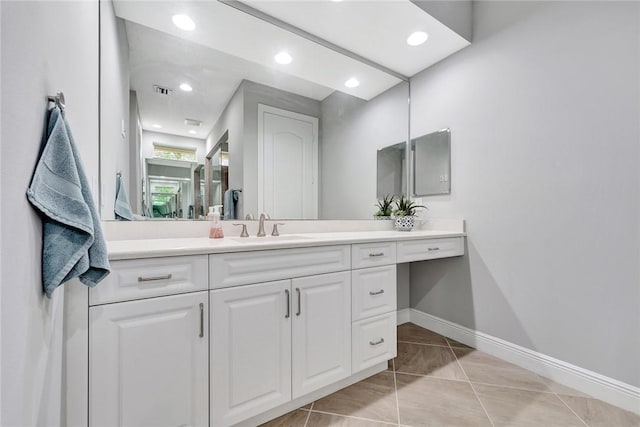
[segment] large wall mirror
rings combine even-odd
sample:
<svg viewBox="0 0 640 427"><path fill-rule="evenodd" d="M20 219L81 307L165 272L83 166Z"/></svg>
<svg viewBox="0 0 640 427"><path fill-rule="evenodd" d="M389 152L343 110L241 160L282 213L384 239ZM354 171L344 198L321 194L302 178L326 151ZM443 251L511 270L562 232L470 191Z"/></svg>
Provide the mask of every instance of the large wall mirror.
<svg viewBox="0 0 640 427"><path fill-rule="evenodd" d="M406 139L409 133L407 100L409 92L405 75L412 75L439 59L424 53L418 58L406 43L403 29L396 47L384 32L370 31L374 40L365 40L357 36L363 25L383 25L370 14L385 16L385 26L443 26L410 2L245 2L264 13L303 29L372 60L361 61L286 30L219 1L100 1L101 109L101 218L113 220L117 189L125 189L133 214L158 219L197 219L206 214L208 206L223 205L224 219L242 219L265 212L277 219L370 219L376 198L376 170L378 149ZM451 53L464 46L456 34L441 33ZM336 25L319 25L331 21Z"/></svg>

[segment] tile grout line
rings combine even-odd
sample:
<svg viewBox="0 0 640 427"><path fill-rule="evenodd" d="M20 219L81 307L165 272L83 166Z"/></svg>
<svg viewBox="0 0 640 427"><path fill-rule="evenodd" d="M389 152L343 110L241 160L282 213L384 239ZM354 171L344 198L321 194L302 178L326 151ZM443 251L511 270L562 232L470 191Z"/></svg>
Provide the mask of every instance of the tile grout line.
<svg viewBox="0 0 640 427"><path fill-rule="evenodd" d="M310 408L309 408L307 416L305 420L304 427L307 427L311 413L312 410L315 402L316 401L312 402Z"/></svg>
<svg viewBox="0 0 640 427"><path fill-rule="evenodd" d="M431 378L450 381L459 382L469 382L469 380L467 379L458 379L435 375L430 373L431 374L419 374L401 371L397 371L397 373L404 375L414 376L418 377Z"/></svg>
<svg viewBox="0 0 640 427"><path fill-rule="evenodd" d="M453 355L459 367L467 379L470 386L476 398L488 419L492 427L496 427L492 420L487 411L478 394L470 380L458 358L448 340L447 339L447 343L449 343L449 348Z"/></svg>
<svg viewBox="0 0 640 427"><path fill-rule="evenodd" d="M310 412L312 412L327 415L331 415L346 418L355 419L363 421L368 421L392 426L396 426L399 424L386 421L376 420L367 418L357 417L356 416L340 414L329 412L317 410L309 411Z"/></svg>
<svg viewBox="0 0 640 427"><path fill-rule="evenodd" d="M558 393L554 392L552 393L571 411L585 426L589 427L585 420L584 420L562 399Z"/></svg>
<svg viewBox="0 0 640 427"><path fill-rule="evenodd" d="M394 382L394 388L396 404L397 414L398 425L400 425L400 417L399 402L398 395L397 380L396 376L395 357L392 361L393 372Z"/></svg>

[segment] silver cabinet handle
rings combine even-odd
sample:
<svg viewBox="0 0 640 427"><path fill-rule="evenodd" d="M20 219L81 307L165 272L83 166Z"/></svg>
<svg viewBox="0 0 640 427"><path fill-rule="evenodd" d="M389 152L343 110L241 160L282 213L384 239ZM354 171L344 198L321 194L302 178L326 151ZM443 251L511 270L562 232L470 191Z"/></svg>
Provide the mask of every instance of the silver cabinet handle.
<svg viewBox="0 0 640 427"><path fill-rule="evenodd" d="M286 306L287 308L285 318L289 318L290 316L290 291L287 289L285 289L286 301Z"/></svg>
<svg viewBox="0 0 640 427"><path fill-rule="evenodd" d="M384 343L384 338L380 338L380 340L376 342L371 341L368 343L372 346L374 346Z"/></svg>
<svg viewBox="0 0 640 427"><path fill-rule="evenodd" d="M428 251L436 251L440 249L439 247L436 247L432 248L428 248Z"/></svg>
<svg viewBox="0 0 640 427"><path fill-rule="evenodd" d="M376 253L369 253L369 257L377 257L384 256L384 252L380 252Z"/></svg>
<svg viewBox="0 0 640 427"><path fill-rule="evenodd" d="M172 274L165 274L167 275L154 276L142 277L138 277L138 282L158 281L161 280L168 280L172 278Z"/></svg>
<svg viewBox="0 0 640 427"><path fill-rule="evenodd" d="M373 292L371 291L368 293L372 296L379 295L384 293L384 291L382 288L381 290Z"/></svg>
<svg viewBox="0 0 640 427"><path fill-rule="evenodd" d="M199 336L200 338L204 337L204 304L202 303L199 304L200 312L200 332Z"/></svg>
<svg viewBox="0 0 640 427"><path fill-rule="evenodd" d="M300 316L301 314L301 293L300 288L296 288L297 296L298 309L296 313L296 316Z"/></svg>

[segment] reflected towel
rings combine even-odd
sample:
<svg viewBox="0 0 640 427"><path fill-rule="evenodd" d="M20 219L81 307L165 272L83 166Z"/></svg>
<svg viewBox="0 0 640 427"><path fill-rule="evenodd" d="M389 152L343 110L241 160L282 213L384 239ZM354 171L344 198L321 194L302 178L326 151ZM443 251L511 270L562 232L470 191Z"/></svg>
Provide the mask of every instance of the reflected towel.
<svg viewBox="0 0 640 427"><path fill-rule="evenodd" d="M110 269L106 244L93 198L69 127L62 112L57 106L49 111L46 143L35 170L27 195L30 203L42 213L43 228L42 275L44 290L49 298L55 289L62 284L78 277L83 284L92 287L96 285L109 274Z"/></svg>
<svg viewBox="0 0 640 427"><path fill-rule="evenodd" d="M239 199L239 191L230 189L227 189L224 194L224 199L223 203L224 207L224 215L223 219L226 220L232 219L236 219L236 205Z"/></svg>
<svg viewBox="0 0 640 427"><path fill-rule="evenodd" d="M116 197L114 207L114 211L116 219L132 221L133 217L133 213L131 209L130 204L124 183L121 175L116 175Z"/></svg>

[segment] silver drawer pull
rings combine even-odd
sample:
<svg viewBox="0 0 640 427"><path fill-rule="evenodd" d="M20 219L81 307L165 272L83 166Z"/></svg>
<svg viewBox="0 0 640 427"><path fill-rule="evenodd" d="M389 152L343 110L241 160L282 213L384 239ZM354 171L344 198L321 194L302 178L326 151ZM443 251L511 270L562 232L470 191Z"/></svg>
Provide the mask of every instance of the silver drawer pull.
<svg viewBox="0 0 640 427"><path fill-rule="evenodd" d="M142 277L138 277L138 282L158 281L161 280L168 280L172 278L172 274L168 274L166 275L156 276Z"/></svg>
<svg viewBox="0 0 640 427"><path fill-rule="evenodd" d="M202 338L204 337L204 304L202 303L199 304L200 314L200 330L199 337Z"/></svg>
<svg viewBox="0 0 640 427"><path fill-rule="evenodd" d="M286 313L285 318L289 318L291 313L290 298L290 291L287 289L285 289L286 305Z"/></svg>
<svg viewBox="0 0 640 427"><path fill-rule="evenodd" d="M377 257L384 256L384 252L380 252L376 253L369 253L369 257Z"/></svg>
<svg viewBox="0 0 640 427"><path fill-rule="evenodd" d="M380 338L380 340L376 342L371 341L368 343L372 346L374 346L384 343L384 338Z"/></svg>
<svg viewBox="0 0 640 427"><path fill-rule="evenodd" d="M369 294L372 296L379 295L384 293L384 289L381 289L381 290L374 292L370 291Z"/></svg>
<svg viewBox="0 0 640 427"><path fill-rule="evenodd" d="M428 248L428 251L436 251L440 249L439 247L436 247L432 248Z"/></svg>

